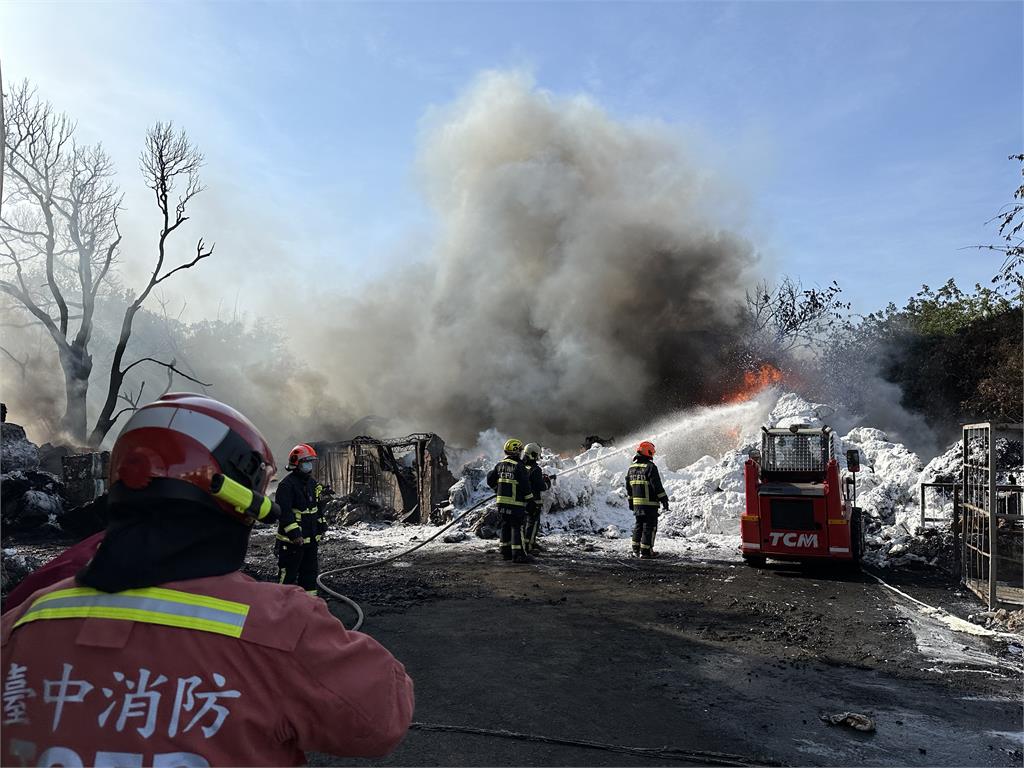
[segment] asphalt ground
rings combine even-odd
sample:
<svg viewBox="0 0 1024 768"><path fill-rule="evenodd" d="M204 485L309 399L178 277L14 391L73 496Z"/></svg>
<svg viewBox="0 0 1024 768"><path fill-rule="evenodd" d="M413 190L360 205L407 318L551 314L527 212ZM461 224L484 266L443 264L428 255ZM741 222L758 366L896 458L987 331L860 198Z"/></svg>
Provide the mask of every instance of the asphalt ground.
<svg viewBox="0 0 1024 768"><path fill-rule="evenodd" d="M754 570L731 556L702 561L672 555L648 562L623 558L623 544L561 536L548 541L551 550L530 565L503 563L485 542L432 543L403 559L330 578L332 587L358 601L366 615L363 628L402 660L416 684L416 723L463 729L467 732L412 729L390 757L370 761L309 754L312 765L565 765L678 765L713 764L1023 766L1021 639L977 637L949 630L865 574L778 564ZM964 617L981 605L940 571L878 571L886 581L922 601ZM376 549L343 532L322 547L322 571L393 554L396 549ZM246 570L257 578L274 578L273 536L253 536ZM820 717L844 712L865 714L876 724L873 734L824 723ZM5 544L46 561L70 542L7 540ZM344 603L330 601L332 611L349 627L356 617Z"/></svg>
<svg viewBox="0 0 1024 768"><path fill-rule="evenodd" d="M756 570L734 560L700 561L671 556L651 561L624 559L615 551L590 551L568 536L531 565L512 565L477 546L431 544L403 560L331 578L330 585L360 603L366 615L363 627L402 660L416 684L417 723L514 733L518 736L413 729L391 756L374 762L309 755L314 765L687 765L707 763L721 752L742 762L799 765L935 765L1022 766L1023 711L1020 657L1010 653L1013 638L979 638L945 629L865 574L779 564ZM980 606L938 571L882 573L884 579L919 599L963 616ZM369 554L358 541L343 538L325 545L320 568L341 567ZM868 715L876 724L873 734L824 723L820 717L849 711ZM271 567L259 544L250 559L257 573ZM350 627L355 618L350 608L332 601L332 610ZM607 745L667 750L661 754L609 751ZM537 741L532 738L594 742L606 748Z"/></svg>

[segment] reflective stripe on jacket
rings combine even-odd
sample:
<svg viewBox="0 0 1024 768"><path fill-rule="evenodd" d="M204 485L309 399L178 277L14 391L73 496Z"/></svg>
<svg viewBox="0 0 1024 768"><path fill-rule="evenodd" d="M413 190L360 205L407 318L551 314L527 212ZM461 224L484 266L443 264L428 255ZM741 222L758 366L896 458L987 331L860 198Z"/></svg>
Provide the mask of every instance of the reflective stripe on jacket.
<svg viewBox="0 0 1024 768"><path fill-rule="evenodd" d="M346 630L320 600L310 598L301 588L256 581L236 571L227 575L172 582L156 587L108 593L82 587L69 578L38 592L20 606L5 613L0 624L4 665L0 679L6 719L0 738L4 764L115 765L174 765L179 766L302 765L307 750L352 757L380 757L391 751L404 736L413 714L413 686L402 665L370 636Z"/></svg>
<svg viewBox="0 0 1024 768"><path fill-rule="evenodd" d="M534 500L534 494L532 490L529 475L525 466L521 460L509 456L497 463L487 476L487 483L496 493L498 506L514 509L526 508L527 502Z"/></svg>
<svg viewBox="0 0 1024 768"><path fill-rule="evenodd" d="M280 483L275 493L275 500L281 510L281 517L278 524L277 540L291 542L301 536L304 544L319 540L326 529L326 520L321 509L320 498L323 486L310 475L305 475L298 471L291 471Z"/></svg>
<svg viewBox="0 0 1024 768"><path fill-rule="evenodd" d="M625 487L630 509L657 507L669 499L661 481L660 474L654 463L646 457L637 453L626 474Z"/></svg>

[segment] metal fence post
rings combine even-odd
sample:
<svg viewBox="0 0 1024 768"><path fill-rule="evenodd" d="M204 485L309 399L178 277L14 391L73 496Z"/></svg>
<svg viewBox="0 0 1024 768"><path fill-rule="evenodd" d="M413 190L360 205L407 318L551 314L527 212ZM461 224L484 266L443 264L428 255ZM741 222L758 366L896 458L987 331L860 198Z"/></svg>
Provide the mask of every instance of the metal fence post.
<svg viewBox="0 0 1024 768"><path fill-rule="evenodd" d="M998 603L997 592L997 575L998 547L997 530L998 526L996 488L995 449L995 435L993 430L994 424L988 423L988 471L989 475L988 492L989 532L989 597L988 606L990 610L996 608Z"/></svg>
<svg viewBox="0 0 1024 768"><path fill-rule="evenodd" d="M953 540L954 562L955 567L961 565L963 553L960 548L960 522L961 518L960 511L960 487L954 484L953 491L953 512L952 516L953 526Z"/></svg>
<svg viewBox="0 0 1024 768"><path fill-rule="evenodd" d="M923 482L920 487L920 527L923 531L925 527L925 520L926 488Z"/></svg>

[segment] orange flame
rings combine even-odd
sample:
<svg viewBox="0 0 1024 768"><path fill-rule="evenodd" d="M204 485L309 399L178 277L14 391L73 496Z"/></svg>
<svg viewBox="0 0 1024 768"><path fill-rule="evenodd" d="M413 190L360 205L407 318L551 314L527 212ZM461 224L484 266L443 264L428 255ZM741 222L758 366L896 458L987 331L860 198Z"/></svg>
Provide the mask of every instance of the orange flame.
<svg viewBox="0 0 1024 768"><path fill-rule="evenodd" d="M722 403L736 403L748 401L764 389L783 380L783 372L771 364L765 363L756 371L748 371L744 373L744 382L741 388L722 397Z"/></svg>

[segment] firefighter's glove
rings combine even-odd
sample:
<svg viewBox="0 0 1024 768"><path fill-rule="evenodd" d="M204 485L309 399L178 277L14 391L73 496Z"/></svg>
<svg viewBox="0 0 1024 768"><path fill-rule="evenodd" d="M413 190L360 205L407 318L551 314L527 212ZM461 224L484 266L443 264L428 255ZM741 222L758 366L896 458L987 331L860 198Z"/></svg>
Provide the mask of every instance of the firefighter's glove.
<svg viewBox="0 0 1024 768"><path fill-rule="evenodd" d="M665 512L669 510L669 504L668 500L662 500L661 505L662 503L662 508Z"/></svg>
<svg viewBox="0 0 1024 768"><path fill-rule="evenodd" d="M556 481L557 477L557 474L551 474L546 476L547 481L552 484Z"/></svg>

